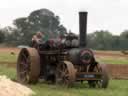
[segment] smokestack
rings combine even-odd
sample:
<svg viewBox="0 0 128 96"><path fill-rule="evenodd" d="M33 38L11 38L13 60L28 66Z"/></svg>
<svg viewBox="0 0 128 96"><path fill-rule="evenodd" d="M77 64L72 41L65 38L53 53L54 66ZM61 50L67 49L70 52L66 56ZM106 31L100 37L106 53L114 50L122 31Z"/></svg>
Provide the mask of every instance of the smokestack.
<svg viewBox="0 0 128 96"><path fill-rule="evenodd" d="M79 36L80 40L79 45L80 43L80 47L86 47L86 42L87 44L86 40L87 34L87 12L79 12Z"/></svg>

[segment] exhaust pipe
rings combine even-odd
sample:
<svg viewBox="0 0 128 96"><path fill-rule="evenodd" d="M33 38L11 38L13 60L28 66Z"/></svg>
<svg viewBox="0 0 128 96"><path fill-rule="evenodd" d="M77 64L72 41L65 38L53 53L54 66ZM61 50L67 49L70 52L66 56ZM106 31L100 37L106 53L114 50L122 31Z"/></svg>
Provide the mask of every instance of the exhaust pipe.
<svg viewBox="0 0 128 96"><path fill-rule="evenodd" d="M87 34L87 14L89 13L85 12L79 12L79 36L80 40L79 43L80 47L86 47L87 43L86 41L88 40L86 40Z"/></svg>

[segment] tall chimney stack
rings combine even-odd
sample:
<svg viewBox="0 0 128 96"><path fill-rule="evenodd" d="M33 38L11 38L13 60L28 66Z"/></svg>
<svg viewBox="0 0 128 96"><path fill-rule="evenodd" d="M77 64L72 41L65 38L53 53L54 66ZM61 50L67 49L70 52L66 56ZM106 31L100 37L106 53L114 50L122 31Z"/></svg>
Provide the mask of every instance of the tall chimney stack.
<svg viewBox="0 0 128 96"><path fill-rule="evenodd" d="M86 47L87 41L86 43L87 33L87 14L89 13L85 12L79 12L79 33L80 31L79 35L80 41L79 40L80 47Z"/></svg>

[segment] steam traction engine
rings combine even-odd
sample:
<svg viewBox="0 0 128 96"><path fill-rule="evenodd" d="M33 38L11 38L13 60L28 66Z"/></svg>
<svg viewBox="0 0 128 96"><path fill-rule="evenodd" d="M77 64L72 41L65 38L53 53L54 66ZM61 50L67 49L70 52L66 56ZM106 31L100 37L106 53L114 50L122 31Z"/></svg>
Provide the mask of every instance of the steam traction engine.
<svg viewBox="0 0 128 96"><path fill-rule="evenodd" d="M106 71L105 65L101 64L98 63L95 59L93 52L89 49L86 48L86 37L87 17L87 12L81 12L79 13L79 17L80 31L79 38L73 34L70 33L60 39L50 39L45 42L42 42L35 47L35 46L31 48L24 48L20 51L17 63L17 73L18 81L24 83L33 83L37 82L39 78L43 78L44 80L49 81L53 83L57 83L61 84L70 85L77 81L87 81L90 87L94 87L105 88L108 86L108 82L109 80L108 75Z"/></svg>

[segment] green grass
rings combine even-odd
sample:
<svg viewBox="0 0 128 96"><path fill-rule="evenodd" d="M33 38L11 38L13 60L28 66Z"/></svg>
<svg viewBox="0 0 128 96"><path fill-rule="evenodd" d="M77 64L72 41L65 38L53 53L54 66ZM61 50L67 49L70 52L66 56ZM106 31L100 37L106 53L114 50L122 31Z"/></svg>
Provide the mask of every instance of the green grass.
<svg viewBox="0 0 128 96"><path fill-rule="evenodd" d="M8 51L7 53L3 52L1 52L0 55L0 62L7 62L12 63L16 62L17 56L17 54L13 55L11 55Z"/></svg>
<svg viewBox="0 0 128 96"><path fill-rule="evenodd" d="M36 95L34 96L128 96L128 88L127 84L128 86L128 81L126 80L111 80L108 88L106 89L96 89L92 88L94 89L88 87L87 84L78 84L75 86L71 88L68 88L60 86L51 85L38 83L37 85L33 85L29 86L36 92Z"/></svg>
<svg viewBox="0 0 128 96"><path fill-rule="evenodd" d="M0 65L0 75L5 75L10 78L14 80L15 78L16 80L16 69L14 68L8 67L5 65Z"/></svg>
<svg viewBox="0 0 128 96"><path fill-rule="evenodd" d="M28 87L29 87L37 94L33 96L128 96L128 80L110 80L110 81L109 85L107 89L101 89L95 88L97 89L91 88L89 88L87 83L85 81L84 84L77 83L76 82L72 88L68 88L63 86L55 85L53 85L45 83L39 83L32 85L28 85ZM5 66L1 65L3 66L0 66L0 75L6 75L10 78L12 79L16 79L16 72L14 68L12 68Z"/></svg>
<svg viewBox="0 0 128 96"><path fill-rule="evenodd" d="M128 58L124 58L123 57L121 58L120 58L116 57L118 58L112 57L104 57L102 58L96 58L97 61L99 61L99 63L110 64L128 64Z"/></svg>

